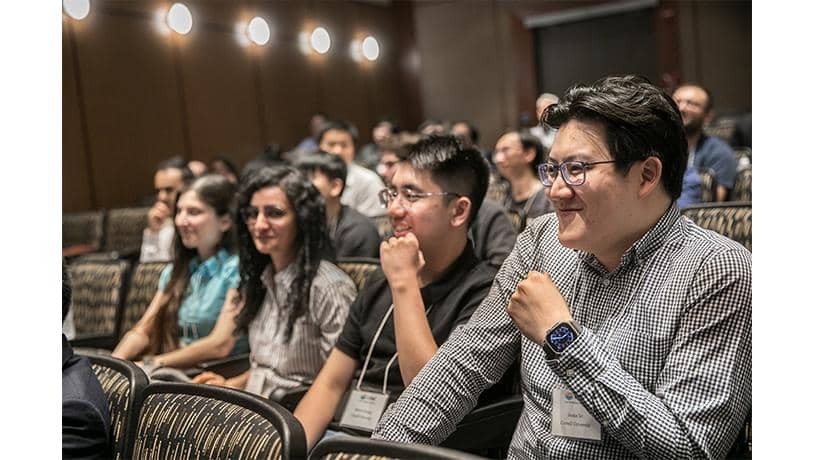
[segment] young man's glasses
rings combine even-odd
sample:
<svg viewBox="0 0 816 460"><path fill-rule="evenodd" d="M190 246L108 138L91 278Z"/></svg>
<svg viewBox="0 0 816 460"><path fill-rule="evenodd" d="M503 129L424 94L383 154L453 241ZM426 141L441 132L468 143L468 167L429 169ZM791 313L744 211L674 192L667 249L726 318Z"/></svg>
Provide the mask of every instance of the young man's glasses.
<svg viewBox="0 0 816 460"><path fill-rule="evenodd" d="M578 161L567 161L560 164L549 162L538 165L538 174L540 179L545 187L551 187L556 180L560 172L566 184L573 186L579 186L585 183L587 167L600 164L616 163L617 159L607 161L588 162Z"/></svg>
<svg viewBox="0 0 816 460"><path fill-rule="evenodd" d="M261 211L257 208L252 206L248 206L240 210L240 214L247 226L254 226L257 222L259 216L261 216L268 222L272 220L280 218L286 215L288 212L284 209L279 208L275 206L264 206Z"/></svg>
<svg viewBox="0 0 816 460"><path fill-rule="evenodd" d="M400 197L400 201L403 207L410 208L412 204L421 199L433 196L453 196L458 197L462 196L453 192L419 192L409 189L404 189L398 190L385 188L378 193L379 200L385 209L390 206L391 202Z"/></svg>

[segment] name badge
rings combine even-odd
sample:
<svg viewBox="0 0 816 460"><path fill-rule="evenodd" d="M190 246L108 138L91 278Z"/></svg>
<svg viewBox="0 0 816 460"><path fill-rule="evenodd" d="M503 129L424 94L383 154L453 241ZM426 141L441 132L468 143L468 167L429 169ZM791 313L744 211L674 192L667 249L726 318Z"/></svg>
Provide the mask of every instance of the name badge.
<svg viewBox="0 0 816 460"><path fill-rule="evenodd" d="M342 416L340 420L340 425L343 426L373 431L382 415L388 402L388 395L386 394L365 391L361 390L352 390L348 399Z"/></svg>
<svg viewBox="0 0 816 460"><path fill-rule="evenodd" d="M599 423L582 405L569 390L557 388L553 390L552 399L552 421L551 426L553 435L569 438L593 441L601 441L601 427Z"/></svg>
<svg viewBox="0 0 816 460"><path fill-rule="evenodd" d="M252 367L247 383L245 387L245 391L256 394L260 395L265 381L265 374L262 369L259 369L255 367Z"/></svg>

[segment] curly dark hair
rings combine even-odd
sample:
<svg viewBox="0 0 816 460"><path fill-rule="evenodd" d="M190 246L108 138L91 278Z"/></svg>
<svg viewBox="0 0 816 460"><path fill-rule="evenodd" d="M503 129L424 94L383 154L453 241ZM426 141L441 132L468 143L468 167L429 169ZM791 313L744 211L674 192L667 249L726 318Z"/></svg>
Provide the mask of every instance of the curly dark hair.
<svg viewBox="0 0 816 460"><path fill-rule="evenodd" d="M236 318L237 329L242 332L248 330L249 325L259 311L266 293L266 288L260 277L268 265L275 272L270 255L260 253L255 246L251 233L245 221L240 216L240 210L246 208L257 191L269 187L279 187L284 193L296 215L297 235L296 239L297 253L293 262L296 272L283 308L287 318L285 337L289 341L295 321L307 313L310 297L311 284L322 260L334 261L334 249L329 239L326 224L324 200L305 174L290 166L273 166L257 170L242 183L239 190L237 212L235 219L240 261L240 280L238 302L244 301L244 306Z"/></svg>

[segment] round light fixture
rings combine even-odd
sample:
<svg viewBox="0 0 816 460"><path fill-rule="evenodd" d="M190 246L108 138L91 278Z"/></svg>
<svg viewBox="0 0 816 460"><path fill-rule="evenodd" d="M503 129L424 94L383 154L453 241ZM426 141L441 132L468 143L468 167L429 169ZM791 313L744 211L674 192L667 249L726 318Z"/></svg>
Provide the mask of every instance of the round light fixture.
<svg viewBox="0 0 816 460"><path fill-rule="evenodd" d="M325 54L330 48L331 44L331 40L329 34L325 28L321 27L316 27L313 32L312 31L310 42L313 49L320 54Z"/></svg>
<svg viewBox="0 0 816 460"><path fill-rule="evenodd" d="M81 20L85 18L89 13L90 7L90 0L63 0L63 8L66 14L72 18L76 20Z"/></svg>
<svg viewBox="0 0 816 460"><path fill-rule="evenodd" d="M270 29L267 22L262 17L254 17L249 23L247 27L247 35L249 39L256 44L261 46L267 44L270 38Z"/></svg>
<svg viewBox="0 0 816 460"><path fill-rule="evenodd" d="M374 61L378 58L380 51L379 45L376 39L372 36L368 36L363 40L362 45L362 52L364 57L370 61Z"/></svg>
<svg viewBox="0 0 816 460"><path fill-rule="evenodd" d="M183 35L189 33L192 28L193 20L191 13L188 7L181 3L176 3L172 5L167 14L166 21L168 26L174 31Z"/></svg>

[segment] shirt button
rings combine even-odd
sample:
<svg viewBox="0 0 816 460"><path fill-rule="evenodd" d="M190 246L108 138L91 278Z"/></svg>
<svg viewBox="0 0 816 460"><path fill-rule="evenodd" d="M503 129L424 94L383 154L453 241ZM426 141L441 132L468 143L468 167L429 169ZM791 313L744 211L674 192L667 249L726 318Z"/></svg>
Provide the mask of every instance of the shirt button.
<svg viewBox="0 0 816 460"><path fill-rule="evenodd" d="M604 286L608 286L611 282L612 281L608 278L604 278L602 282L602 283Z"/></svg>
<svg viewBox="0 0 816 460"><path fill-rule="evenodd" d="M574 377L575 373L575 370L570 368L571 369L567 369L565 373L568 378L570 378Z"/></svg>
<svg viewBox="0 0 816 460"><path fill-rule="evenodd" d="M602 421L601 424L604 428L608 428L609 424L607 421Z"/></svg>

